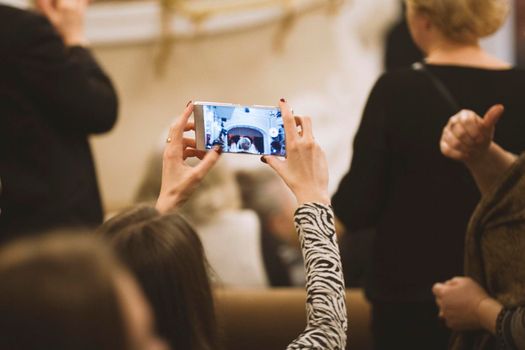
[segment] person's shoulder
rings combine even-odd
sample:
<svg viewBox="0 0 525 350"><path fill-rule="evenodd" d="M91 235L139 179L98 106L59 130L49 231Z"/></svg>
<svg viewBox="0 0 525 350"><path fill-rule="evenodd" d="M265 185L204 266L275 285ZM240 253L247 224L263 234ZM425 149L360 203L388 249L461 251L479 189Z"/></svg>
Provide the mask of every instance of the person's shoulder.
<svg viewBox="0 0 525 350"><path fill-rule="evenodd" d="M0 4L0 17L2 20L0 23L4 23L10 19L14 19L22 17L26 15L28 11L15 7L3 4Z"/></svg>
<svg viewBox="0 0 525 350"><path fill-rule="evenodd" d="M42 34L45 35L53 34L54 30L48 19L41 15L35 12L5 5L0 5L0 45L7 49L12 49L23 46L29 41L35 41L31 38L39 38Z"/></svg>
<svg viewBox="0 0 525 350"><path fill-rule="evenodd" d="M247 210L244 209L240 210L233 210L223 211L217 219L221 222L222 227L235 227L239 229L239 231L248 231L258 233L260 224L259 219L254 210Z"/></svg>
<svg viewBox="0 0 525 350"><path fill-rule="evenodd" d="M45 27L51 27L51 25L45 17L34 11L22 9L5 5L0 4L0 26L4 28L9 28L26 31L32 30L36 27L44 26Z"/></svg>
<svg viewBox="0 0 525 350"><path fill-rule="evenodd" d="M381 75L375 83L374 90L388 92L403 91L408 88L420 88L422 80L421 77L421 73L415 70L410 66L409 67L399 68L387 71L381 74Z"/></svg>
<svg viewBox="0 0 525 350"><path fill-rule="evenodd" d="M408 79L411 80L420 76L420 72L413 68L413 66L405 66L407 67L398 68L387 71L383 73L380 79L382 79L386 82L391 84L395 84L399 82L404 82Z"/></svg>
<svg viewBox="0 0 525 350"><path fill-rule="evenodd" d="M525 69L519 68L513 68L511 69L493 72L491 78L495 83L494 85L499 87L500 91L509 96L514 96L522 100L523 91L525 88Z"/></svg>

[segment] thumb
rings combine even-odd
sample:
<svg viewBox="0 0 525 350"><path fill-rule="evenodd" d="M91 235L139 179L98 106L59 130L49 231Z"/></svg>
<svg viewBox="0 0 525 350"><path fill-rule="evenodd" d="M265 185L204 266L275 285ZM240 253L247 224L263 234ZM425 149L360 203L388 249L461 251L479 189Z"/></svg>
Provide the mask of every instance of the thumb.
<svg viewBox="0 0 525 350"><path fill-rule="evenodd" d="M207 152L205 156L202 160L195 168L196 173L203 178L217 162L219 160L221 153L221 149L217 150L213 149L213 150Z"/></svg>
<svg viewBox="0 0 525 350"><path fill-rule="evenodd" d="M488 110L485 115L483 119L483 124L486 128L493 129L501 118L504 112L504 106L500 104L496 105L495 105Z"/></svg>
<svg viewBox="0 0 525 350"><path fill-rule="evenodd" d="M51 0L37 0L36 3L37 7L41 12L52 20L53 18L54 20L55 10Z"/></svg>
<svg viewBox="0 0 525 350"><path fill-rule="evenodd" d="M273 156L265 156L261 157L261 162L268 164L278 175L282 177L282 168L284 164L285 161L284 161Z"/></svg>
<svg viewBox="0 0 525 350"><path fill-rule="evenodd" d="M436 297L440 297L443 293L443 289L444 291L445 285L442 283L437 283L432 287L432 291L433 293Z"/></svg>

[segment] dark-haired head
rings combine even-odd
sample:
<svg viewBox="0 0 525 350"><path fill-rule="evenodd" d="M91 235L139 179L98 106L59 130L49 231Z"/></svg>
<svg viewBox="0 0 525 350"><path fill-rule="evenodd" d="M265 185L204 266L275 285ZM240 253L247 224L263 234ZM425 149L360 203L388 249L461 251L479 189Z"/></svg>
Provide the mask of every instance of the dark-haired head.
<svg viewBox="0 0 525 350"><path fill-rule="evenodd" d="M0 250L0 349L34 350L39 349L70 350L101 350L166 349L154 334L149 309L138 287L124 267L120 265L106 246L92 237L70 234L66 235L62 234L30 238L9 244Z"/></svg>
<svg viewBox="0 0 525 350"><path fill-rule="evenodd" d="M120 258L135 275L154 309L156 316L156 322L159 332L163 338L168 340L174 349L203 350L217 348L217 334L213 300L203 247L197 235L187 222L178 214L160 215L153 207L141 206L124 212L105 223L98 231L109 240Z"/></svg>

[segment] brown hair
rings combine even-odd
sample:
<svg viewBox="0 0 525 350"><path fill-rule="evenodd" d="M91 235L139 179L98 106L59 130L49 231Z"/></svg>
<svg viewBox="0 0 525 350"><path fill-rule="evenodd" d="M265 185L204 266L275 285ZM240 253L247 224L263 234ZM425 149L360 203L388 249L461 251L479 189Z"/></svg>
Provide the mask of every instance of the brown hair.
<svg viewBox="0 0 525 350"><path fill-rule="evenodd" d="M95 239L84 236L70 235L50 235L23 240L9 244L0 250L0 349L32 350L37 349L72 350L104 350L127 349L125 327L116 287L115 275L122 270L107 248Z"/></svg>
<svg viewBox="0 0 525 350"><path fill-rule="evenodd" d="M227 210L237 210L241 208L241 194L233 173L226 165L223 161L219 161L206 175L191 196L177 211L192 225L205 224L216 217L220 213ZM153 202L157 199L161 186L162 160L162 154L155 153L149 158L146 175L143 178L135 199L138 202ZM192 167L198 163L199 159L189 159L185 162Z"/></svg>
<svg viewBox="0 0 525 350"><path fill-rule="evenodd" d="M435 26L447 37L452 40L458 42L466 42L479 39L493 34L502 26L507 17L509 9L509 4L508 0L405 0L406 4L414 7L414 9L427 15Z"/></svg>
<svg viewBox="0 0 525 350"><path fill-rule="evenodd" d="M111 243L117 253L134 274L141 285L155 313L157 326L161 336L169 341L172 348L190 350L206 350L217 349L217 330L213 299L203 247L197 235L187 222L179 214L160 215L156 209L146 206L140 206L124 212L105 223L99 230Z"/></svg>

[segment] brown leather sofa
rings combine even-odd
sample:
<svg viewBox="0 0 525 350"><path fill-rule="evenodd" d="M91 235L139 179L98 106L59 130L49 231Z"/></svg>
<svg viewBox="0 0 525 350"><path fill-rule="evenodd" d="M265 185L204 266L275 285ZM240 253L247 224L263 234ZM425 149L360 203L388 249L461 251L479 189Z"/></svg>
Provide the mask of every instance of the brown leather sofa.
<svg viewBox="0 0 525 350"><path fill-rule="evenodd" d="M304 289L283 289L255 290L233 289L222 289L216 291L216 304L219 325L224 346L224 350L282 350L304 330L306 322L305 307L306 294ZM347 307L349 318L347 349L356 350L372 350L371 334L369 330L370 316L370 308L361 290L347 290Z"/></svg>

